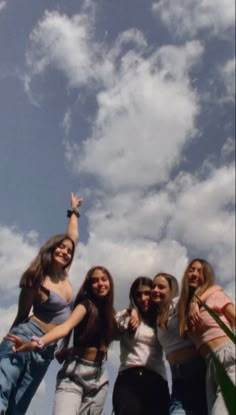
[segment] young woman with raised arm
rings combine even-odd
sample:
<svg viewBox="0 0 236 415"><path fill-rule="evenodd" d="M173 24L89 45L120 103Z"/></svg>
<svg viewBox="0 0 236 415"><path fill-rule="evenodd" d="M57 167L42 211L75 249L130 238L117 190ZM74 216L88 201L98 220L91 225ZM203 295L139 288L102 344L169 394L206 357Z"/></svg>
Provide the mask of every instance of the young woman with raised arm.
<svg viewBox="0 0 236 415"><path fill-rule="evenodd" d="M12 337L18 336L26 341L45 334L64 321L71 314L73 293L68 277L68 272L73 259L75 246L78 239L78 219L79 215L78 208L82 203L82 199L78 198L71 193L71 208L67 213L69 220L66 234L53 236L41 247L37 255L21 277L20 284L21 291L19 296L18 311L9 333L0 345L0 415L24 415L31 401L53 358L56 344L52 344L44 349L38 349L33 352L27 352L16 354L12 349L14 343Z"/></svg>
<svg viewBox="0 0 236 415"><path fill-rule="evenodd" d="M53 412L54 415L99 415L102 413L108 388L108 378L105 365L107 350L110 343L114 337L116 326L114 316L113 301L114 293L112 276L106 268L101 266L94 266L88 272L76 298L73 311L69 318L63 323L54 328L46 334L29 342L22 342L20 338L12 337L16 344L15 349L17 355L21 355L22 351L43 349L48 345L66 336L73 330L73 347L66 352L64 365L57 375L57 381Z"/></svg>

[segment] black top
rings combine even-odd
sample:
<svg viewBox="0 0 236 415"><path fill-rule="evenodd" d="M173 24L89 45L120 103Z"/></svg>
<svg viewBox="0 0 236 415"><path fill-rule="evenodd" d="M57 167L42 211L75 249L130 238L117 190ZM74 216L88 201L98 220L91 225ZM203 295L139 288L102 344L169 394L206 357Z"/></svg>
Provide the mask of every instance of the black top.
<svg viewBox="0 0 236 415"><path fill-rule="evenodd" d="M95 347L99 349L103 343L102 340L104 328L102 324L102 321L98 314L93 325L93 330L88 331L85 337L83 335L87 327L89 320L91 316L91 310L93 306L92 301L85 299L81 301L77 305L81 304L85 307L87 312L85 316L81 322L74 328L73 339L73 345L75 348L84 347Z"/></svg>

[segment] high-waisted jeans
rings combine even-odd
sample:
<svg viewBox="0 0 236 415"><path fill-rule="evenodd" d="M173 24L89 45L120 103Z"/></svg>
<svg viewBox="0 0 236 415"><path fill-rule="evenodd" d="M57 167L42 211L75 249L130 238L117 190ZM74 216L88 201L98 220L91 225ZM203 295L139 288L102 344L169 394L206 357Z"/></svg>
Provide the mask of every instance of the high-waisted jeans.
<svg viewBox="0 0 236 415"><path fill-rule="evenodd" d="M171 366L172 380L172 387L171 400L169 414L172 415L207 415L206 386L206 365L204 359L199 356L197 356L177 363Z"/></svg>
<svg viewBox="0 0 236 415"><path fill-rule="evenodd" d="M72 354L67 357L67 359L62 368L58 373L53 411L53 415L98 415L102 414L108 388L108 380L107 371L105 367L105 361L99 363L86 360Z"/></svg>
<svg viewBox="0 0 236 415"><path fill-rule="evenodd" d="M48 345L45 349L32 352L22 352L16 353L11 350L14 343L8 340L3 340L0 346L0 415L24 415L26 412L28 407L54 356L55 345ZM45 332L32 319L28 319L12 328L10 332L24 340L29 340L33 336L42 336Z"/></svg>

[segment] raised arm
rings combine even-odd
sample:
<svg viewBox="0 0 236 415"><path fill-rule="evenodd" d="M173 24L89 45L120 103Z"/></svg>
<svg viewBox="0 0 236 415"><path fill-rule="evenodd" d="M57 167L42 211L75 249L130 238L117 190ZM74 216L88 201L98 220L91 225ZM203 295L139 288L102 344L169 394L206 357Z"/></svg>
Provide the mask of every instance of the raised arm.
<svg viewBox="0 0 236 415"><path fill-rule="evenodd" d="M10 333L4 338L12 341L16 344L13 348L14 352L28 351L32 351L38 348L42 348L47 345L56 341L68 335L72 329L80 323L86 314L87 312L86 308L82 304L78 304L73 311L69 318L63 323L55 327L43 336L39 338L32 338L30 342L23 341L18 337Z"/></svg>
<svg viewBox="0 0 236 415"><path fill-rule="evenodd" d="M79 215L79 210L78 208L82 205L83 201L83 199L82 198L78 198L73 194L75 193L71 193L71 198L70 202L71 206L69 211L68 209L68 215L69 219L66 234L76 243L78 242L79 236L78 221L80 214Z"/></svg>

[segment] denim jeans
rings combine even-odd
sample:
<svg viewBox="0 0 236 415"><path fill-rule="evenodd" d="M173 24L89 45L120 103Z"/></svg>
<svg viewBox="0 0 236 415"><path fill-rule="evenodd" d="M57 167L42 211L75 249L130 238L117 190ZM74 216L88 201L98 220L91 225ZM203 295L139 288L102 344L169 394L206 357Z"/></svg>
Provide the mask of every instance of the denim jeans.
<svg viewBox="0 0 236 415"><path fill-rule="evenodd" d="M227 415L228 411L225 405L221 390L217 377L215 366L210 354L208 354L206 358L207 366L207 376L206 380L207 392L207 399L209 415ZM214 353L217 357L224 367L226 372L235 385L235 372L236 374L235 365L235 345L230 341L220 345L220 346L214 349Z"/></svg>
<svg viewBox="0 0 236 415"><path fill-rule="evenodd" d="M206 366L204 360L199 356L171 365L172 381L172 389L169 415L207 415L206 386Z"/></svg>
<svg viewBox="0 0 236 415"><path fill-rule="evenodd" d="M61 370L58 372L53 411L53 415L76 415L80 414L87 415L98 415L102 414L108 388L108 377L104 362L98 363L86 360L72 354L73 355L69 355Z"/></svg>
<svg viewBox="0 0 236 415"><path fill-rule="evenodd" d="M0 345L0 415L24 415L26 412L28 407L54 356L55 345L51 345L42 350L37 350L33 352L22 352L16 353L12 351L13 342L4 339ZM12 328L10 332L25 340L29 340L33 336L42 336L44 332L32 319L28 319Z"/></svg>

